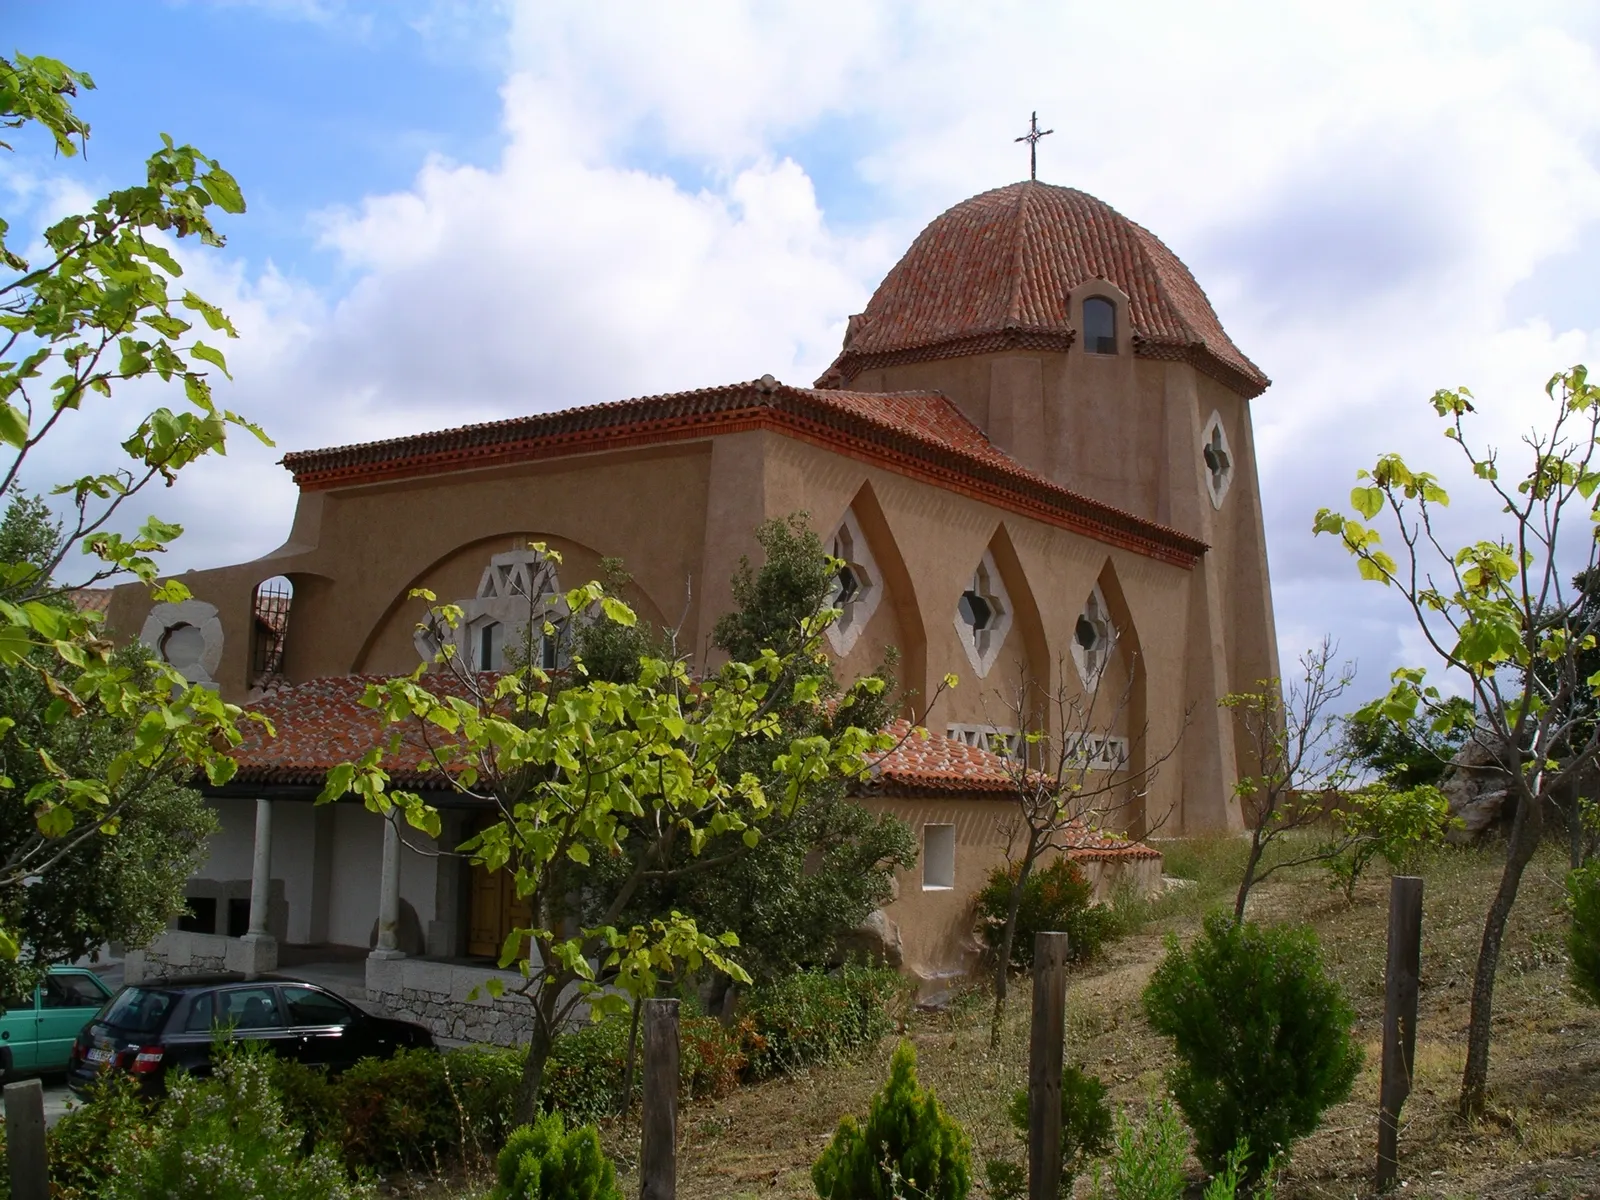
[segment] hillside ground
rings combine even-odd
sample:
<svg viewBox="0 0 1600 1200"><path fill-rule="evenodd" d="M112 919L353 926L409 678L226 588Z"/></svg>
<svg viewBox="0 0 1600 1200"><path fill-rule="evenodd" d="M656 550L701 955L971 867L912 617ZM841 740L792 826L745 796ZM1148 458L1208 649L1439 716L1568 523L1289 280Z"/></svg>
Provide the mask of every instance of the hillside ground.
<svg viewBox="0 0 1600 1200"><path fill-rule="evenodd" d="M1416 866L1426 880L1416 1081L1401 1126L1402 1195L1426 1197L1600 1197L1600 1012L1576 1002L1566 985L1562 899L1565 856L1551 846L1530 866L1509 930L1498 979L1489 1115L1470 1125L1455 1117L1472 978L1483 916L1502 867L1495 851L1439 851ZM1349 1100L1327 1112L1321 1128L1296 1147L1277 1195L1290 1199L1370 1196L1375 1150L1388 879L1378 871L1347 902L1319 868L1295 868L1275 874L1252 895L1249 916L1262 921L1309 921L1321 939L1328 964L1358 1010L1355 1035L1366 1051L1365 1065ZM894 1038L865 1055L681 1108L678 1194L688 1200L796 1200L814 1195L808 1170L844 1112L862 1113L886 1072ZM1151 1033L1142 1016L1139 994L1162 955L1166 936L1191 937L1207 910L1230 903L1245 845L1230 841L1164 843L1167 875L1196 881L1156 902L1140 931L1112 942L1099 960L1073 971L1068 992L1067 1057L1104 1081L1118 1105L1141 1105L1172 1061L1167 1043ZM917 1047L921 1079L966 1128L974 1146L976 1195L983 1195L981 1161L992 1156L1021 1157L1021 1148L1004 1117L1005 1099L1025 1085L1029 983L1014 985L999 1047L990 1049L988 993L974 986L941 1012L906 1011L902 1029ZM638 1121L616 1120L602 1134L617 1161L623 1195L637 1194ZM1078 1196L1089 1195L1088 1179L1079 1180Z"/></svg>

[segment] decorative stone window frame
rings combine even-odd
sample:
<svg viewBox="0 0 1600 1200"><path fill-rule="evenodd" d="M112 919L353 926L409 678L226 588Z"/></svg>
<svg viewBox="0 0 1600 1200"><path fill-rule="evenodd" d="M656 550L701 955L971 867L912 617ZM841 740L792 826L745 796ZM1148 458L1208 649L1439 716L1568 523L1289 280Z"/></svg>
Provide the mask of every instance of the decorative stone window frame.
<svg viewBox="0 0 1600 1200"><path fill-rule="evenodd" d="M946 727L946 736L964 745L989 751L998 755L1009 758L1018 756L1022 743L1016 728L992 725L951 723Z"/></svg>
<svg viewBox="0 0 1600 1200"><path fill-rule="evenodd" d="M953 623L968 658L979 678L985 677L996 662L1012 625L1013 607L1003 580L990 551L985 551L959 596L953 616ZM963 602L969 592L975 592L987 602L991 611L991 619L981 628L974 628L963 615Z"/></svg>
<svg viewBox="0 0 1600 1200"><path fill-rule="evenodd" d="M422 659L432 662L446 643L454 646L453 660L474 672L503 670L505 647L522 641L521 631L533 621L554 623L559 629L569 617L555 561L532 549L503 552L492 555L481 576L475 598L459 601L462 617L454 630L436 624L419 626L413 640ZM543 644L540 667L564 666L564 646ZM484 630L498 626L502 631L489 663L482 662ZM540 634L542 642L548 642L547 635Z"/></svg>
<svg viewBox="0 0 1600 1200"><path fill-rule="evenodd" d="M1098 278L1084 281L1070 292L1068 298L1068 318L1074 330L1079 331L1077 349L1098 361L1132 354L1132 337L1130 316L1130 297L1110 281ZM1111 302L1114 309L1116 350L1112 355L1089 350L1084 339L1084 301L1091 298L1101 298Z"/></svg>
<svg viewBox="0 0 1600 1200"><path fill-rule="evenodd" d="M1126 768L1130 757L1130 741L1122 735L1089 733L1078 738L1071 757L1072 764L1094 771L1114 772Z"/></svg>
<svg viewBox="0 0 1600 1200"><path fill-rule="evenodd" d="M827 629L827 637L836 654L843 657L851 651L879 606L884 591L881 573L853 510L847 510L828 542L828 553L846 564L833 580L827 598L828 604L841 610L840 617ZM846 597L843 576L848 570L855 584L853 594Z"/></svg>
<svg viewBox="0 0 1600 1200"><path fill-rule="evenodd" d="M152 608L141 629L140 641L162 660L177 669L187 681L196 684L215 685L214 676L220 666L224 642L222 625L215 604L191 598L180 602L159 603ZM196 642L195 653L179 655L174 662L172 643L174 636L183 638L186 643ZM197 631L192 637L182 632L189 629Z"/></svg>
<svg viewBox="0 0 1600 1200"><path fill-rule="evenodd" d="M1117 641L1118 634L1101 588L1097 583L1091 590L1074 624L1070 638L1071 653L1084 687L1091 690L1095 687L1109 662ZM1087 625L1095 630L1096 640L1092 645L1084 645L1083 627Z"/></svg>
<svg viewBox="0 0 1600 1200"><path fill-rule="evenodd" d="M1214 508L1220 510L1238 467L1219 411L1214 411L1204 428L1200 446L1201 462L1207 490ZM1220 461L1214 461L1214 456L1220 456Z"/></svg>

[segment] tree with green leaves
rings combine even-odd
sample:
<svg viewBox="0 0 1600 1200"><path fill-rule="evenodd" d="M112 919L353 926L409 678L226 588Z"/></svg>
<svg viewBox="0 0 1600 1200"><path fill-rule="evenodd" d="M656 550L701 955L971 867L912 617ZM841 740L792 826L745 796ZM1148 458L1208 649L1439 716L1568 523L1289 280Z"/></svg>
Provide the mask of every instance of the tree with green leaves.
<svg viewBox="0 0 1600 1200"><path fill-rule="evenodd" d="M226 748L237 743L239 710L160 662L131 663L114 655L98 616L59 602L74 588L124 579L144 581L161 602L187 598L181 583L158 580L157 557L182 530L151 516L132 535L119 532L131 501L152 483L171 484L183 468L206 455L224 453L229 430L243 429L266 442L263 432L213 400L211 371L227 372L225 357L206 337L237 336L225 313L190 290L173 291L184 271L174 251L186 239L212 248L224 244L212 217L245 208L236 181L214 160L163 135L161 147L147 161L144 183L113 191L85 212L64 216L41 232L42 256L30 262L9 243L10 225L0 217L0 492L10 495L41 445L85 406L120 424L128 419L109 406L121 384L150 378L182 388L181 406L153 408L136 421L117 462L54 487L67 521L43 558L12 557L0 562L0 669L31 672L46 699L36 713L0 712L0 735L7 753L36 767L25 776L0 776L0 795L31 819L39 836L17 839L0 866L0 913L16 910L14 895L63 863L83 840L115 834L130 811L137 780L165 776L185 765L221 784L235 770ZM90 130L70 102L94 81L53 59L20 55L0 61L0 128L9 137L43 135L63 159L75 156ZM50 752L58 725L85 719L124 722L133 734L108 757L85 756L73 767ZM21 952L18 929L0 923L0 959L14 960Z"/></svg>
<svg viewBox="0 0 1600 1200"><path fill-rule="evenodd" d="M215 815L187 783L191 769L177 760L125 773L116 788L115 836L102 836L94 825L62 837L47 838L32 818L26 795L46 774L41 749L58 768L77 777L98 777L135 740L136 720L92 709L76 719L47 721L51 698L39 672L29 666L0 667L0 710L16 722L17 735L0 740L0 771L13 785L0 792L0 860L32 861L40 867L32 885L0 892L0 924L16 933L22 952L13 960L0 960L0 995L25 995L49 964L75 960L110 942L143 946L183 907L186 880L202 861L206 837L216 829ZM17 494L0 520L0 555L4 561L41 563L49 559L61 535L60 526L40 499ZM142 647L127 647L113 655L113 665L132 674L138 688L154 682ZM70 666L60 673L70 685L75 679Z"/></svg>
<svg viewBox="0 0 1600 1200"><path fill-rule="evenodd" d="M697 870L712 842L730 835L754 847L769 820L793 814L813 784L834 774L861 775L868 752L887 744L886 736L852 726L788 737L780 713L792 705L825 706L830 669L820 644L828 611L804 624L783 654L769 647L696 677L682 658L643 657L633 680L618 683L589 676L580 655L559 671L545 670L531 648L536 637L557 635L557 624L591 619L629 627L638 621L631 608L594 581L556 597L529 598L530 614L504 673L483 675L457 660L451 639L441 637L434 663L369 686L363 702L380 713L391 734L357 761L331 771L321 801L353 791L377 812L400 811L411 825L437 836L438 812L416 792L392 790L382 763L406 732L424 740L438 787L485 805L494 819L460 848L485 870L509 872L532 923L507 935L499 960L523 975L511 991L528 1000L532 1023L516 1117L532 1119L554 1038L584 1004L596 1016L619 1011L654 991L659 978L709 967L745 983L750 977L730 956L737 935L703 930L691 916L674 910L631 922L625 919L640 890ZM462 610L419 591L426 608L418 628L436 632L458 627ZM768 775L728 769L755 744ZM847 709L860 693L881 691L883 680L868 677L836 700ZM589 868L621 856L631 865L610 877ZM588 894L581 912L574 903L574 878ZM537 544L533 549L559 562L559 555Z"/></svg>
<svg viewBox="0 0 1600 1200"><path fill-rule="evenodd" d="M1438 663L1469 692L1473 718L1464 735L1498 757L1502 748L1513 748L1507 783L1514 806L1502 879L1486 915L1473 986L1460 1108L1469 1117L1481 1116L1486 1102L1495 979L1505 932L1523 875L1543 836L1547 801L1589 768L1600 752L1600 734L1588 714L1600 677L1585 667L1600 632L1600 596L1566 586L1575 568L1591 573L1600 562L1593 522L1600 518L1600 472L1595 461L1600 423L1600 393L1581 366L1553 376L1545 389L1552 408L1539 428L1525 436L1526 459L1508 476L1499 450L1468 443L1475 400L1466 388L1437 391L1430 402L1475 480L1491 496L1501 524L1484 537L1453 549L1443 539L1436 519L1450 497L1436 475L1411 468L1398 454L1383 454L1371 470L1361 470L1350 498L1355 517L1325 508L1315 516L1314 532L1334 536L1353 557L1363 578L1385 585L1404 604ZM1417 666L1395 671L1389 691L1362 714L1365 719L1410 722L1422 717L1439 734L1463 728L1462 709ZM1398 543L1384 543L1379 517Z"/></svg>
<svg viewBox="0 0 1600 1200"><path fill-rule="evenodd" d="M851 780L836 772L810 782L791 812L770 817L753 847L731 832L712 839L691 863L689 848L679 847L680 871L638 889L626 919L641 920L676 910L691 916L703 927L733 932L739 937L741 965L759 980L832 960L841 934L855 928L892 896L894 871L916 863L916 840L906 823L890 814L873 814L850 794ZM763 554L759 568L745 557L731 584L735 608L720 619L712 637L718 649L737 660L752 661L768 650L784 657L795 654L831 604L839 564L828 556L805 513L764 522L755 533ZM842 690L829 660L815 663L823 705L793 697L794 679L785 679L771 698L784 742L813 736L834 737L848 728L883 729L895 710L891 659L877 670L882 688ZM578 628L577 647L590 674L604 677L605 664L629 664L636 676L640 657L672 642L669 633L593 621ZM749 772L767 788L777 786L768 745L752 740L734 748L719 768L728 780ZM626 856L596 864L589 876L624 874L634 868ZM625 590L627 577L613 564L607 583L612 590Z"/></svg>

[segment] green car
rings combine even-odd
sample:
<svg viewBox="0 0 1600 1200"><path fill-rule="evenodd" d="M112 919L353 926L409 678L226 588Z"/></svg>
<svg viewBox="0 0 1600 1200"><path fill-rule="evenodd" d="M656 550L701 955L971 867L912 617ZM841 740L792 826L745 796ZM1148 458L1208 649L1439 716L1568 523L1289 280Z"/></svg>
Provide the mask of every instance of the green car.
<svg viewBox="0 0 1600 1200"><path fill-rule="evenodd" d="M0 1079L10 1079L22 1074L64 1072L68 1068L70 1052L77 1035L111 997L111 991L93 970L74 967L53 967L31 997L7 999L0 1020Z"/></svg>

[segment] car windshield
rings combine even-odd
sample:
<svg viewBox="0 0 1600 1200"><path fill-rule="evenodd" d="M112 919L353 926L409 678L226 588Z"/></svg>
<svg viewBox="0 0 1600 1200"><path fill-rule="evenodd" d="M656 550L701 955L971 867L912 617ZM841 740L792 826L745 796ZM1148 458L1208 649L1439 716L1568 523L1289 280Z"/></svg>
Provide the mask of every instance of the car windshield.
<svg viewBox="0 0 1600 1200"><path fill-rule="evenodd" d="M100 1019L119 1030L135 1033L153 1033L160 1029L176 998L173 993L129 986L117 996Z"/></svg>

